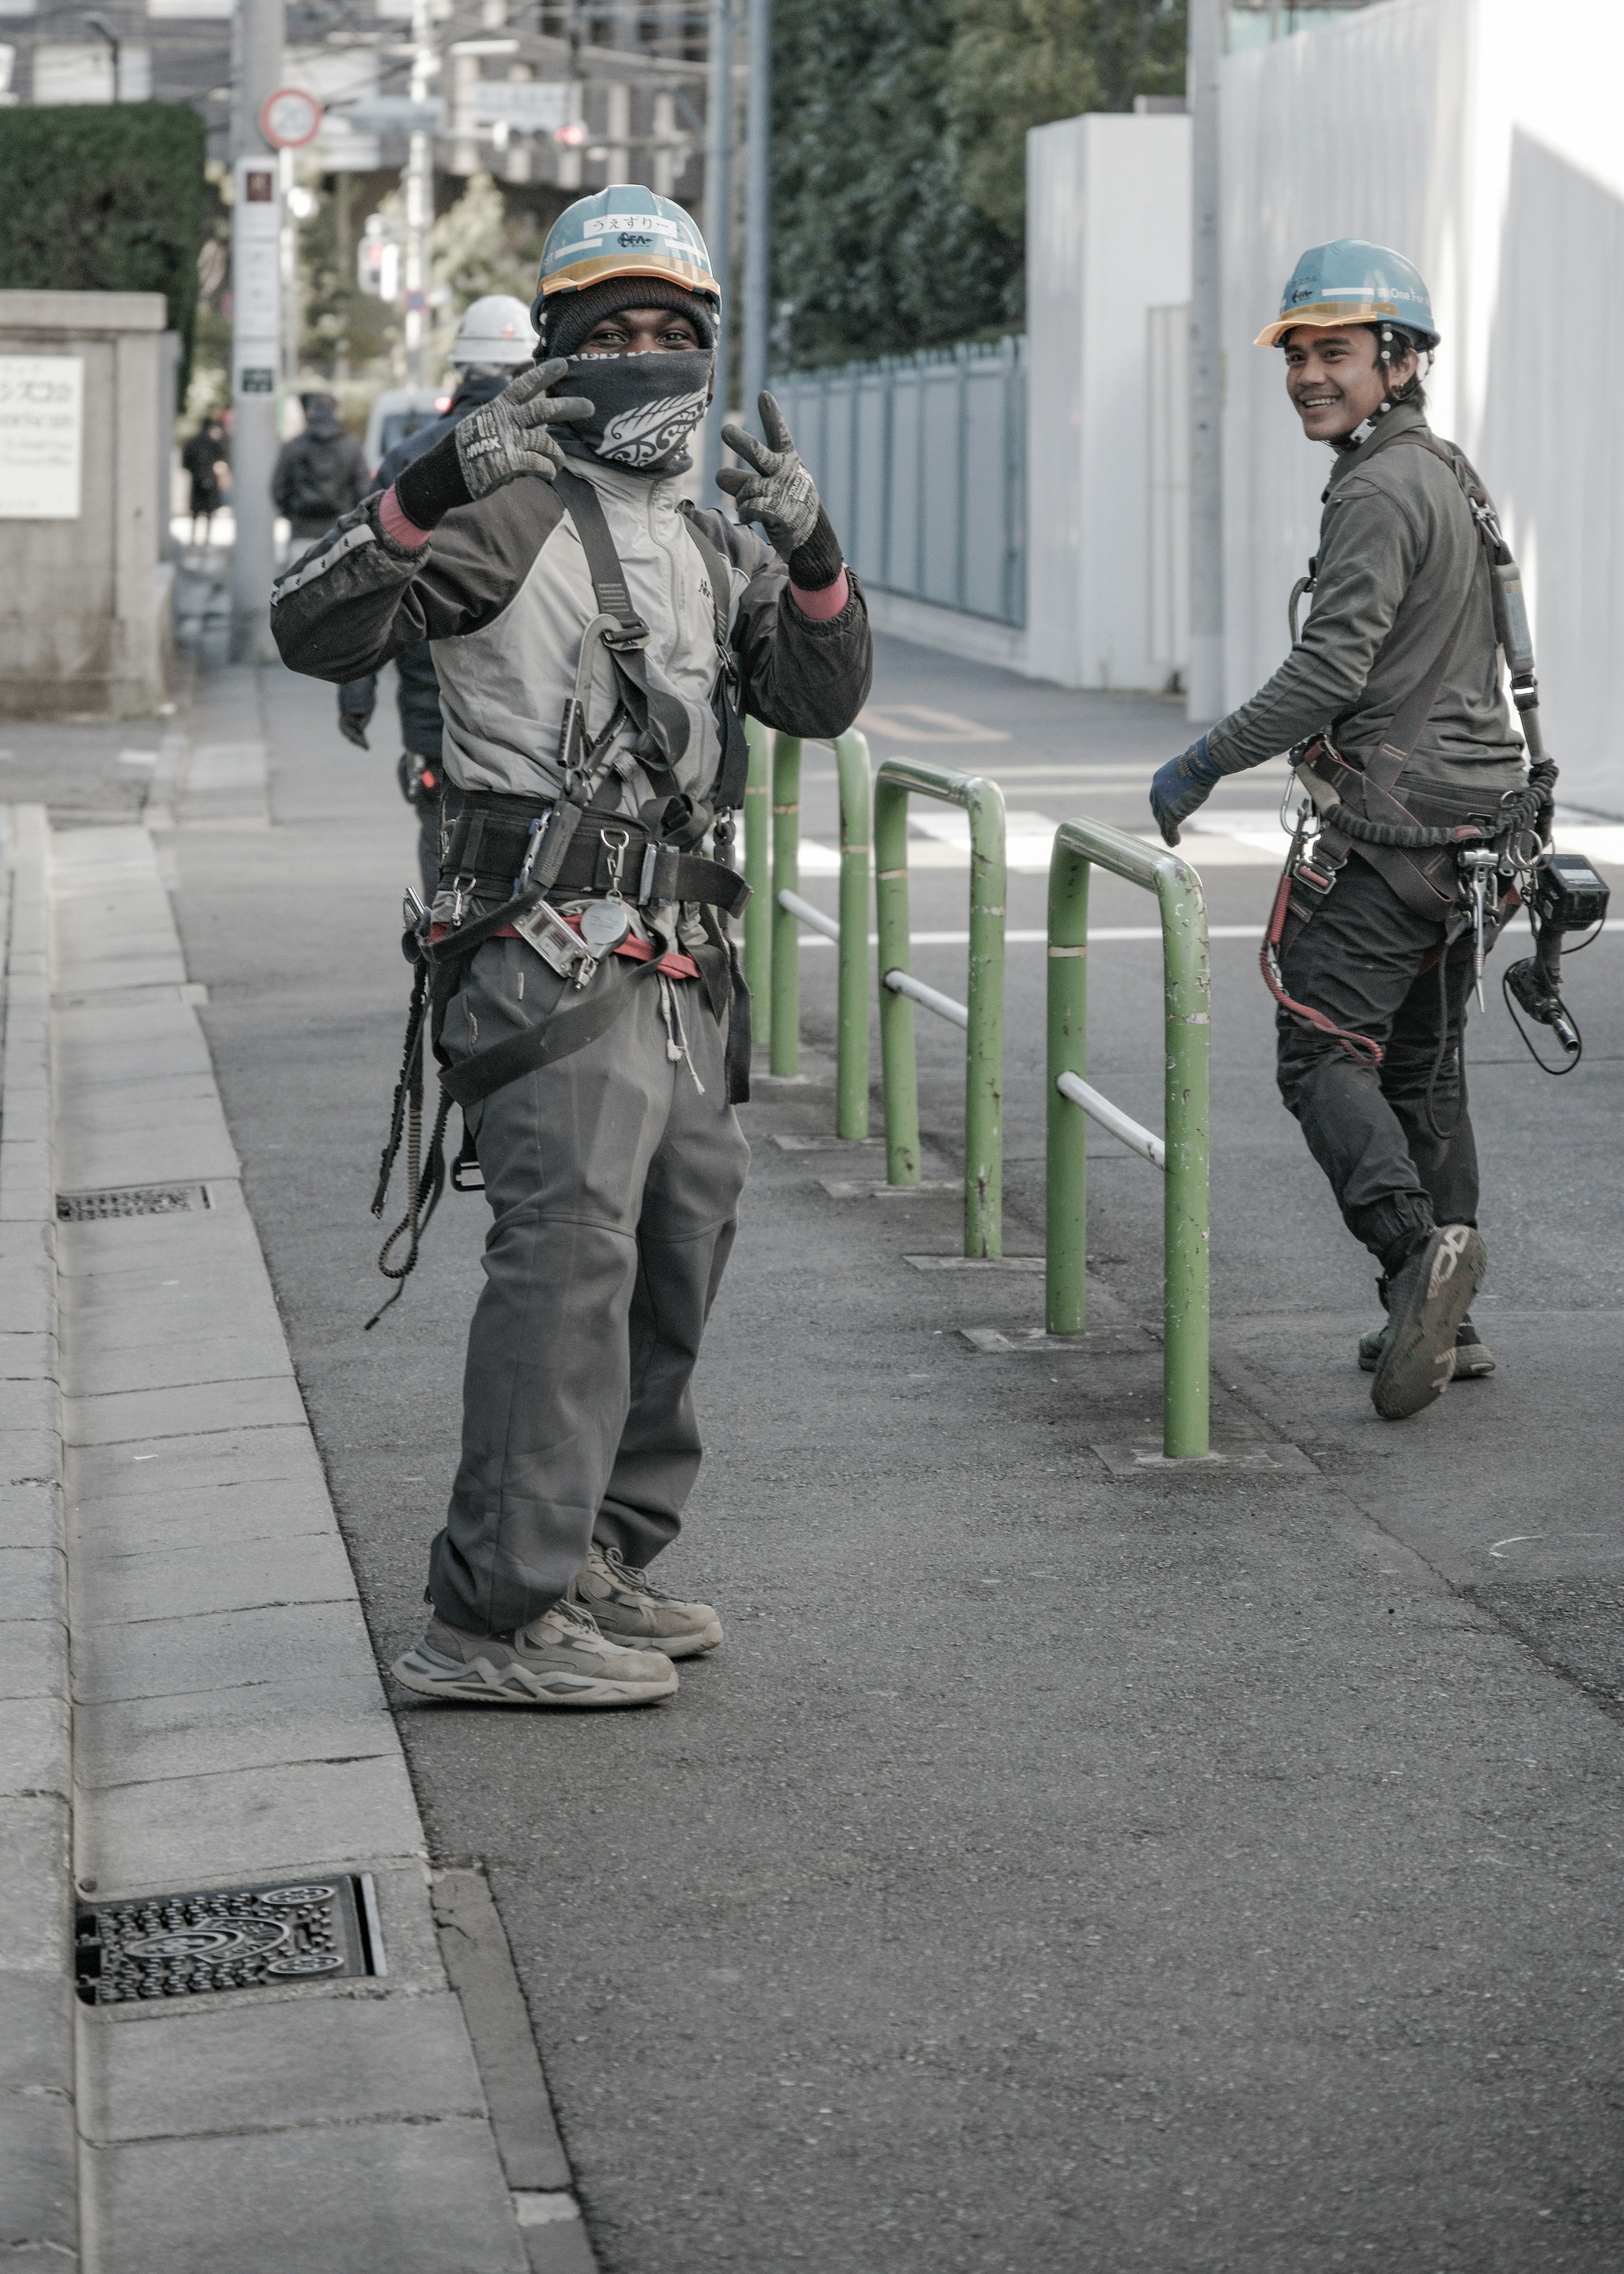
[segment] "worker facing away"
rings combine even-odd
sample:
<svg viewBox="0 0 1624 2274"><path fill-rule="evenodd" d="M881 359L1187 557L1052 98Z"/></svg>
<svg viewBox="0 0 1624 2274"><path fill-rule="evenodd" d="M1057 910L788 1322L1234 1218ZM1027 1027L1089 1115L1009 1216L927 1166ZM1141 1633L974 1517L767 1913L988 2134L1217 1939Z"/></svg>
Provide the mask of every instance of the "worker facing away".
<svg viewBox="0 0 1624 2274"><path fill-rule="evenodd" d="M1531 716L1532 659L1505 626L1502 586L1516 576L1485 493L1462 454L1429 430L1420 363L1439 343L1425 283L1402 256L1360 240L1338 240L1304 254L1259 343L1283 350L1287 393L1307 435L1336 453L1310 575L1292 597L1292 653L1264 687L1155 775L1150 802L1168 844L1222 779L1289 750L1307 795L1265 951L1265 972L1277 997L1278 1083L1354 1234L1376 1258L1387 1324L1359 1346L1379 1413L1399 1419L1432 1403L1449 1382L1494 1370L1469 1314L1487 1262L1477 1225L1478 1168L1462 1064L1467 1000L1483 953L1518 899L1492 880L1524 872L1548 826L1553 767L1529 768L1501 688L1500 655L1527 666L1518 707ZM1313 603L1299 639L1295 608L1304 588Z"/></svg>
<svg viewBox="0 0 1624 2274"><path fill-rule="evenodd" d="M728 857L748 762L741 713L796 735L831 739L847 728L868 692L872 647L863 598L771 397L760 398L766 442L726 429L741 463L722 477L741 518L684 508L678 479L712 390L718 294L701 236L683 209L640 186L614 185L568 208L546 240L533 309L538 365L460 422L288 571L273 591L273 629L291 666L343 683L427 639L440 683L446 769L460 802L432 909L414 937L446 1108L461 1105L492 1214L465 1369L462 1453L445 1525L431 1547L428 1631L395 1671L423 1695L508 1706L596 1706L661 1699L678 1687L674 1660L714 1648L722 1628L712 1607L667 1597L647 1568L675 1536L702 1456L689 1385L706 1320L731 1249L748 1155L733 1105L748 1094L748 1005L726 923L748 894Z"/></svg>
<svg viewBox="0 0 1624 2274"><path fill-rule="evenodd" d="M272 494L276 511L289 520L292 545L306 545L327 531L340 517L357 505L372 486L364 448L342 424L334 395L313 390L299 397L305 421L303 431L282 446L273 471Z"/></svg>
<svg viewBox="0 0 1624 2274"><path fill-rule="evenodd" d="M468 415L497 397L532 360L534 337L525 304L510 295L486 295L470 305L461 319L449 358L461 377L444 415L401 440L380 463L374 486L387 490L409 464L429 450ZM428 640L399 651L394 657L402 749L396 770L402 794L417 814L419 826L419 866L425 900L432 900L438 883L445 772L439 683ZM338 725L345 738L364 750L377 698L377 673L369 673L338 688Z"/></svg>

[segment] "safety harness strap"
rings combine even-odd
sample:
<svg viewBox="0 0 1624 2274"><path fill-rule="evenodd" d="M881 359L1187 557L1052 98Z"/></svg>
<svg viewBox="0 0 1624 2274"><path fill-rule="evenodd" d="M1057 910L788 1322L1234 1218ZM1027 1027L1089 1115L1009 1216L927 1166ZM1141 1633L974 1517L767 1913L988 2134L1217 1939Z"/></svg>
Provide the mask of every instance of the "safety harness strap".
<svg viewBox="0 0 1624 2274"><path fill-rule="evenodd" d="M609 1031L628 1008L635 987L661 968L658 960L635 964L612 956L600 967L598 982L581 1001L556 1008L544 1024L521 1033L440 1072L443 1094L466 1110L512 1082L587 1047Z"/></svg>
<svg viewBox="0 0 1624 2274"><path fill-rule="evenodd" d="M599 612L614 619L620 628L619 635L605 639L621 700L639 738L636 756L659 794L680 794L674 770L688 747L688 719L685 708L674 696L650 684L644 656L650 630L635 611L601 501L592 485L578 475L560 471L553 485L567 507L583 549Z"/></svg>

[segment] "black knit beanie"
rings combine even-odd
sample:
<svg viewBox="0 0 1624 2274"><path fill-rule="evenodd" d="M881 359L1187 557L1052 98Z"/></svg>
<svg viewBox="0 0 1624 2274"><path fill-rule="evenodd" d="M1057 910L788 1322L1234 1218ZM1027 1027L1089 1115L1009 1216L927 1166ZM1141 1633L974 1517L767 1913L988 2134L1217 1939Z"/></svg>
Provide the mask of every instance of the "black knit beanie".
<svg viewBox="0 0 1624 2274"><path fill-rule="evenodd" d="M605 317L635 307L657 306L680 312L693 323L702 349L714 346L716 312L710 300L656 275L624 275L606 279L582 290L542 298L532 314L541 331L536 359L575 355L593 328Z"/></svg>

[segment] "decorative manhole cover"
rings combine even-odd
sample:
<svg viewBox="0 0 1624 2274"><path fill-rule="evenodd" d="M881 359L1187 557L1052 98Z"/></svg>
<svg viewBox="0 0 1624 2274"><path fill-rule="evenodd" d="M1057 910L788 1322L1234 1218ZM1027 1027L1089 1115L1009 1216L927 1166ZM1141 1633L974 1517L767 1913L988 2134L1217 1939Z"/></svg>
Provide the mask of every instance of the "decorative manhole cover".
<svg viewBox="0 0 1624 2274"><path fill-rule="evenodd" d="M76 1987L84 2002L101 2005L385 1972L371 1876L337 1874L296 1884L178 1894L80 1908L78 1919Z"/></svg>
<svg viewBox="0 0 1624 2274"><path fill-rule="evenodd" d="M195 1184L111 1189L99 1192L57 1193L56 1214L60 1221L79 1223L209 1209L212 1202L206 1185Z"/></svg>

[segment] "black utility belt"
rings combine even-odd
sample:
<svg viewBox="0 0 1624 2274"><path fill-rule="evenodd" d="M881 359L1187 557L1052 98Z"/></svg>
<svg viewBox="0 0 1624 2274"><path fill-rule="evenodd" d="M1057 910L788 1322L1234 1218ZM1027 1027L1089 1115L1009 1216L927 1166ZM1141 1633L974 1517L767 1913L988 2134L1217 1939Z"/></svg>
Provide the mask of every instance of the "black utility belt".
<svg viewBox="0 0 1624 2274"><path fill-rule="evenodd" d="M634 906L686 901L716 906L730 915L740 913L750 897L750 889L738 871L721 862L658 842L637 821L583 813L548 891L550 898L614 894ZM465 803L451 833L440 878L442 891L461 888L464 899L508 899L523 874L533 840L553 808L504 812Z"/></svg>

